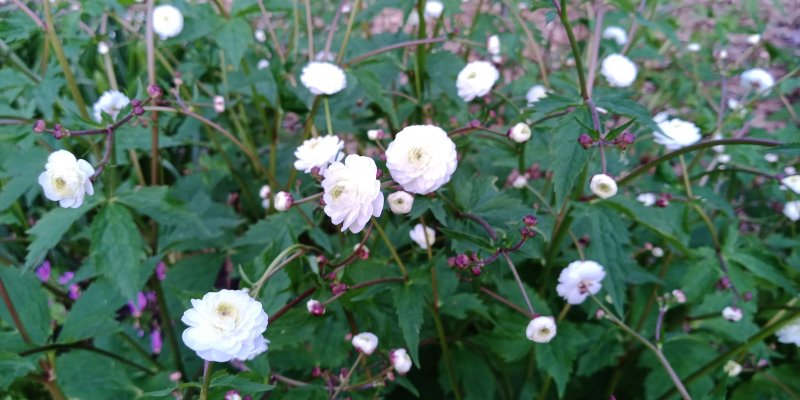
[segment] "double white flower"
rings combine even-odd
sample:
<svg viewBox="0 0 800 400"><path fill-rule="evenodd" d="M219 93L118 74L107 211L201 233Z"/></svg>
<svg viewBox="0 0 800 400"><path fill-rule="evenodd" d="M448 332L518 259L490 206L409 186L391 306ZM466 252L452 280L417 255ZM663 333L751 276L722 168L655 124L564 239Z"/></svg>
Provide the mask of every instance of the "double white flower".
<svg viewBox="0 0 800 400"><path fill-rule="evenodd" d="M575 261L569 264L561 273L558 279L557 292L560 296L566 299L569 304L580 304L590 295L594 295L600 291L602 287L601 281L605 278L605 272L603 267L596 261Z"/></svg>
<svg viewBox="0 0 800 400"><path fill-rule="evenodd" d="M783 214L792 221L796 221L800 220L800 201L794 200L796 201L790 201L786 203L783 208Z"/></svg>
<svg viewBox="0 0 800 400"><path fill-rule="evenodd" d="M268 316L264 311L261 303L251 298L245 290L222 290L218 292L207 293L202 299L191 299L192 307L183 314L181 321L189 327L183 332L182 339L187 346L196 352L199 357L207 361L224 362L234 360L249 360L266 351L268 342L262 335L268 324Z"/></svg>
<svg viewBox="0 0 800 400"><path fill-rule="evenodd" d="M129 98L120 92L115 90L109 90L111 91L104 92L93 106L93 113L94 119L98 122L102 122L102 114L103 112L109 115L114 120L116 119L122 109L127 106L130 102Z"/></svg>
<svg viewBox="0 0 800 400"><path fill-rule="evenodd" d="M612 197L616 194L618 189L615 180L611 177L605 174L595 174L591 179L590 184L590 188L593 193L600 198L605 199Z"/></svg>
<svg viewBox="0 0 800 400"><path fill-rule="evenodd" d="M412 365L412 361L406 350L402 348L394 349L390 354L390 360L394 368L400 375L404 375L411 369Z"/></svg>
<svg viewBox="0 0 800 400"><path fill-rule="evenodd" d="M416 194L426 194L436 190L449 181L457 166L457 155L455 143L448 137L446 132L438 127L430 125L415 125L407 127L398 133L385 152L387 166L393 179L407 191Z"/></svg>
<svg viewBox="0 0 800 400"><path fill-rule="evenodd" d="M529 340L539 343L549 343L556 334L557 330L554 318L551 316L539 316L530 321L526 329L526 335Z"/></svg>
<svg viewBox="0 0 800 400"><path fill-rule="evenodd" d="M633 84L636 79L638 68L632 61L623 55L619 54L612 54L603 59L601 66L601 74L603 74L611 86L616 87L627 87Z"/></svg>
<svg viewBox="0 0 800 400"><path fill-rule="evenodd" d="M44 171L39 175L38 182L42 186L46 198L53 201L59 201L60 206L66 208L77 208L82 205L86 194L93 195L94 191L92 183L90 179L95 172L94 168L85 160L78 160L71 152L64 150L59 150L49 155Z"/></svg>
<svg viewBox="0 0 800 400"><path fill-rule="evenodd" d="M338 66L329 62L319 62L315 61L309 63L303 68L300 79L304 86L310 90L314 95L332 95L338 93L346 87L347 81L344 71Z"/></svg>
<svg viewBox="0 0 800 400"><path fill-rule="evenodd" d="M699 141L702 137L699 129L694 123L677 118L669 119L665 113L659 113L654 119L663 133L656 131L653 132L655 142L665 146L668 150L673 151L693 144Z"/></svg>
<svg viewBox="0 0 800 400"><path fill-rule="evenodd" d="M800 175L792 175L784 178L780 181L782 185L786 186L788 188L793 192L800 195Z"/></svg>
<svg viewBox="0 0 800 400"><path fill-rule="evenodd" d="M153 8L153 31L163 40L177 36L182 31L184 24L184 19L182 13L176 7L169 5L161 5Z"/></svg>
<svg viewBox="0 0 800 400"><path fill-rule="evenodd" d="M398 191L387 196L387 201L389 205L391 211L396 214L407 214L411 211L413 207L414 197L410 194L404 191Z"/></svg>
<svg viewBox="0 0 800 400"><path fill-rule="evenodd" d="M324 211L331 219L334 224L342 224L342 232L348 229L353 233L358 233L363 229L371 217L379 217L382 211L384 196L380 189L380 181L376 179L377 169L375 162L370 158L357 155L348 155L343 163L338 161L329 166L324 173L324 179L321 183L324 190L323 199L325 203Z"/></svg>
<svg viewBox="0 0 800 400"><path fill-rule="evenodd" d="M547 90L545 86L539 84L535 84L529 89L526 94L526 99L529 107L530 106L542 99L547 97Z"/></svg>
<svg viewBox="0 0 800 400"><path fill-rule="evenodd" d="M377 336L372 333L368 332L364 332L356 335L352 338L352 344L356 350L368 356L372 354L376 349L378 345L379 341Z"/></svg>
<svg viewBox="0 0 800 400"><path fill-rule="evenodd" d="M602 33L603 39L610 39L616 41L617 45L622 46L626 44L628 40L627 32L623 28L616 26L609 26L604 29Z"/></svg>
<svg viewBox="0 0 800 400"><path fill-rule="evenodd" d="M794 344L800 348L800 318L797 318L777 331L776 334L779 342L789 344Z"/></svg>
<svg viewBox="0 0 800 400"><path fill-rule="evenodd" d="M775 79L769 72L761 68L755 68L744 71L741 75L740 80L742 86L748 89L751 88L755 88L759 94L766 95L775 83Z"/></svg>
<svg viewBox="0 0 800 400"><path fill-rule="evenodd" d="M330 163L341 160L342 156L340 153L344 146L344 142L337 136L333 135L326 135L328 136L312 138L304 141L302 145L297 148L294 154L297 159L294 163L295 168L306 173L310 173L315 166L319 169L319 174L323 174Z"/></svg>
<svg viewBox="0 0 800 400"><path fill-rule="evenodd" d="M484 61L474 61L467 64L460 72L457 77L456 85L459 97L467 102L471 101L477 97L482 97L489 93L499 77L499 72L495 66L488 62Z"/></svg>

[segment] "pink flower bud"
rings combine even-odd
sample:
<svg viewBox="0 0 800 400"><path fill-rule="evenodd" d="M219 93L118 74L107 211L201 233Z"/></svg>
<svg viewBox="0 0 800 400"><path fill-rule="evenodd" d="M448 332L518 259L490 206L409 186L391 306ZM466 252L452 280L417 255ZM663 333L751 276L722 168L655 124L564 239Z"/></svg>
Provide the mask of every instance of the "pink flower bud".
<svg viewBox="0 0 800 400"><path fill-rule="evenodd" d="M35 122L35 123L33 127L33 131L37 133L41 133L45 131L46 129L46 124L44 120L40 119Z"/></svg>
<svg viewBox="0 0 800 400"><path fill-rule="evenodd" d="M585 149L589 149L594 143L594 141L589 135L585 134L581 134L578 139L578 143Z"/></svg>
<svg viewBox="0 0 800 400"><path fill-rule="evenodd" d="M314 316L320 316L324 314L326 309L324 305L320 302L314 299L310 299L307 303L307 308L309 313Z"/></svg>
<svg viewBox="0 0 800 400"><path fill-rule="evenodd" d="M162 96L163 95L163 91L158 85L154 84L151 84L147 86L147 92L150 98L156 99Z"/></svg>
<svg viewBox="0 0 800 400"><path fill-rule="evenodd" d="M538 221L538 219L533 215L526 215L523 219L524 224L528 227L533 227L537 225Z"/></svg>

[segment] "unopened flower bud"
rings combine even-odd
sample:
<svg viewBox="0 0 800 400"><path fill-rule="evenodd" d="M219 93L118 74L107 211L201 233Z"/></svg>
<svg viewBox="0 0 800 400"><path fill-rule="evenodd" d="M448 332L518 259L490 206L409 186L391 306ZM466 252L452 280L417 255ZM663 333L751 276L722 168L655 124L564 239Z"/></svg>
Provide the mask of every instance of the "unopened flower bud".
<svg viewBox="0 0 800 400"><path fill-rule="evenodd" d="M556 334L557 330L555 320L552 316L539 316L530 321L526 329L526 335L529 340L539 343L549 343Z"/></svg>
<svg viewBox="0 0 800 400"><path fill-rule="evenodd" d="M480 121L476 119L474 119L470 121L470 127L475 128L480 128L482 125Z"/></svg>
<svg viewBox="0 0 800 400"><path fill-rule="evenodd" d="M613 143L621 150L626 150L629 145L633 144L636 138L634 135L628 132L624 132L616 138Z"/></svg>
<svg viewBox="0 0 800 400"><path fill-rule="evenodd" d="M379 129L373 129L367 131L367 135L370 140L375 141L381 139L385 136L383 130Z"/></svg>
<svg viewBox="0 0 800 400"><path fill-rule="evenodd" d="M266 41L266 34L264 30L262 29L256 29L254 32L254 37L257 42L262 43Z"/></svg>
<svg viewBox="0 0 800 400"><path fill-rule="evenodd" d="M663 257L665 253L663 249L659 247L653 247L651 251L651 253L654 257L659 258Z"/></svg>
<svg viewBox="0 0 800 400"><path fill-rule="evenodd" d="M33 127L33 131L37 133L41 133L45 131L46 129L46 124L44 120L40 119L35 122Z"/></svg>
<svg viewBox="0 0 800 400"><path fill-rule="evenodd" d="M410 357L405 349L400 348L393 350L390 354L390 360L394 368L399 375L404 375L411 369L412 365L412 361Z"/></svg>
<svg viewBox="0 0 800 400"><path fill-rule="evenodd" d="M597 319L601 319L605 317L605 312L603 309L599 309L595 311L595 316Z"/></svg>
<svg viewBox="0 0 800 400"><path fill-rule="evenodd" d="M317 256L316 261L320 268L322 268L328 264L328 258L321 254Z"/></svg>
<svg viewBox="0 0 800 400"><path fill-rule="evenodd" d="M744 293L743 292L742 299L746 302L752 300L753 296L752 292L748 291Z"/></svg>
<svg viewBox="0 0 800 400"><path fill-rule="evenodd" d="M331 290L334 295L339 295L344 293L348 290L348 286L346 284L342 283L335 283L331 284Z"/></svg>
<svg viewBox="0 0 800 400"><path fill-rule="evenodd" d="M594 143L594 140L587 134L581 134L578 139L578 143L585 149L589 149Z"/></svg>
<svg viewBox="0 0 800 400"><path fill-rule="evenodd" d="M677 303L681 304L685 303L687 299L685 294L682 290L678 289L676 289L671 292L677 302Z"/></svg>
<svg viewBox="0 0 800 400"><path fill-rule="evenodd" d="M314 299L310 299L307 303L307 308L309 313L314 316L320 316L324 314L326 309L324 305L320 302L319 301Z"/></svg>
<svg viewBox="0 0 800 400"><path fill-rule="evenodd" d="M378 345L379 340L377 336L372 333L368 332L364 332L358 334L354 336L352 340L352 344L356 350L368 356L374 352Z"/></svg>
<svg viewBox="0 0 800 400"><path fill-rule="evenodd" d="M318 366L316 366L312 368L311 376L314 378L317 378L321 376L322 375L322 371L320 367Z"/></svg>
<svg viewBox="0 0 800 400"><path fill-rule="evenodd" d="M360 244L356 244L353 248L353 250L357 255L357 257L363 260L365 260L369 258L370 254L369 248L364 245Z"/></svg>
<svg viewBox="0 0 800 400"><path fill-rule="evenodd" d="M100 41L97 46L97 52L102 55L105 55L109 53L109 44L104 41Z"/></svg>
<svg viewBox="0 0 800 400"><path fill-rule="evenodd" d="M264 185L260 188L259 193L259 197L263 199L266 199L270 197L271 191L271 187L268 185Z"/></svg>
<svg viewBox="0 0 800 400"><path fill-rule="evenodd" d="M276 210L281 212L289 210L292 206L294 201L293 196L289 193L284 191L280 191L275 195L274 200L274 206Z"/></svg>
<svg viewBox="0 0 800 400"><path fill-rule="evenodd" d="M405 214L409 213L412 209L414 201L414 197L410 194L404 191L397 191L387 196L387 200L390 209L393 213L398 214Z"/></svg>
<svg viewBox="0 0 800 400"><path fill-rule="evenodd" d="M471 273L472 271L473 275L478 276L481 274L481 267L479 266L473 266L471 269Z"/></svg>
<svg viewBox="0 0 800 400"><path fill-rule="evenodd" d="M732 322L736 322L740 321L743 317L743 311L737 307L731 306L727 306L722 311L722 316L727 320Z"/></svg>
<svg viewBox="0 0 800 400"><path fill-rule="evenodd" d="M216 113L221 113L225 111L225 100L223 96L219 95L213 97L213 107Z"/></svg>
<svg viewBox="0 0 800 400"><path fill-rule="evenodd" d="M528 141L531 137L531 129L526 123L520 122L513 126L508 132L508 137L512 140L518 143L523 143Z"/></svg>
<svg viewBox="0 0 800 400"><path fill-rule="evenodd" d="M61 139L66 136L67 136L67 134L60 124L55 124L54 126L53 135L55 139Z"/></svg>
<svg viewBox="0 0 800 400"><path fill-rule="evenodd" d="M662 194L656 199L655 204L655 206L659 208L665 208L669 205L670 201L670 196L667 194Z"/></svg>
<svg viewBox="0 0 800 400"><path fill-rule="evenodd" d="M147 92L150 98L156 99L161 97L163 95L163 91L158 85L154 84L151 84L147 86Z"/></svg>
<svg viewBox="0 0 800 400"><path fill-rule="evenodd" d="M528 181L527 177L523 174L518 174L514 179L511 184L512 187L517 189L521 189L525 187L528 183Z"/></svg>
<svg viewBox="0 0 800 400"><path fill-rule="evenodd" d="M536 236L536 232L529 228L525 227L524 227L520 229L520 232L523 238L532 238Z"/></svg>
<svg viewBox="0 0 800 400"><path fill-rule="evenodd" d="M730 360L724 365L723 370L729 377L734 377L738 376L741 372L742 370L742 366L738 363L733 360Z"/></svg>
<svg viewBox="0 0 800 400"><path fill-rule="evenodd" d="M537 226L538 220L534 215L527 215L523 218L523 222L526 226L531 227Z"/></svg>
<svg viewBox="0 0 800 400"><path fill-rule="evenodd" d="M460 268L466 268L469 264L469 257L465 254L458 254L455 258L455 265Z"/></svg>

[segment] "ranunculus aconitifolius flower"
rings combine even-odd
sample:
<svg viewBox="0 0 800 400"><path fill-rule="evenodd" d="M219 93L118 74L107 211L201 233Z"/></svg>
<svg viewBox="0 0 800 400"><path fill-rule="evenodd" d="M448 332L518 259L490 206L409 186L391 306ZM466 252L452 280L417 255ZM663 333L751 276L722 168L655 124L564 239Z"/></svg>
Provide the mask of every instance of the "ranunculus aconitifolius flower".
<svg viewBox="0 0 800 400"><path fill-rule="evenodd" d="M400 375L404 375L411 369L412 365L412 361L406 350L402 348L393 350L390 354L390 359L391 363L394 368Z"/></svg>
<svg viewBox="0 0 800 400"><path fill-rule="evenodd" d="M586 260L588 261L575 261L569 264L559 275L557 288L556 286L557 293L571 304L580 304L590 295L594 295L600 291L602 287L601 283L605 276L605 272L603 267L598 262Z"/></svg>
<svg viewBox="0 0 800 400"><path fill-rule="evenodd" d="M590 184L590 188L593 193L600 198L605 199L612 197L617 193L617 185L613 178L605 174L595 174L591 179Z"/></svg>
<svg viewBox="0 0 800 400"><path fill-rule="evenodd" d="M122 109L127 106L130 102L129 98L120 92L115 90L109 90L111 91L104 92L93 106L93 113L94 119L98 122L102 122L102 114L103 112L109 115L112 119L116 119Z"/></svg>
<svg viewBox="0 0 800 400"><path fill-rule="evenodd" d="M448 137L446 132L438 127L430 125L415 125L407 127L398 133L386 150L386 164L393 179L407 191L416 194L426 194L436 190L449 181L457 166L457 155L455 143Z"/></svg>
<svg viewBox="0 0 800 400"><path fill-rule="evenodd" d="M182 31L184 24L184 19L182 13L176 7L169 5L161 5L154 8L153 13L153 31L163 40L177 36Z"/></svg>
<svg viewBox="0 0 800 400"><path fill-rule="evenodd" d="M387 200L390 209L393 213L398 214L408 214L411 210L413 208L414 198L412 195L404 191L397 191L387 196Z"/></svg>
<svg viewBox="0 0 800 400"><path fill-rule="evenodd" d="M251 298L245 290L222 290L221 291L208 293L201 299L191 299L192 307L183 314L181 321L189 327L183 332L182 339L187 346L196 352L199 357L207 361L224 362L235 360L249 360L266 351L268 342L263 336L268 324L268 316L264 311L261 303Z"/></svg>
<svg viewBox="0 0 800 400"><path fill-rule="evenodd" d="M309 63L304 67L300 78L302 83L315 95L332 95L338 93L346 87L347 82L345 72L338 66L329 62L319 62L315 61Z"/></svg>
<svg viewBox="0 0 800 400"><path fill-rule="evenodd" d="M665 146L668 150L673 151L697 143L702 137L699 129L694 123L677 118L669 119L663 112L655 117L654 120L662 132L657 131L653 132L655 142Z"/></svg>
<svg viewBox="0 0 800 400"><path fill-rule="evenodd" d="M790 201L785 204L783 208L783 214L792 221L796 221L800 220L800 201Z"/></svg>
<svg viewBox="0 0 800 400"><path fill-rule="evenodd" d="M60 206L66 208L78 208L83 204L85 195L94 195L91 179L95 172L94 168L85 160L78 160L71 152L64 150L59 150L49 155L44 171L40 174L38 180L43 189L46 198L53 201L59 201Z"/></svg>
<svg viewBox="0 0 800 400"><path fill-rule="evenodd" d="M616 87L627 87L633 84L636 79L638 69L632 61L623 55L619 54L611 54L603 59L601 66L601 74L603 74L611 86Z"/></svg>
<svg viewBox="0 0 800 400"><path fill-rule="evenodd" d="M750 69L743 72L740 77L741 85L747 89L754 88L761 94L766 94L775 85L775 79L769 72L761 68L753 68L755 69Z"/></svg>
<svg viewBox="0 0 800 400"><path fill-rule="evenodd" d="M459 97L468 102L478 97L482 97L489 93L499 77L499 72L495 66L488 62L484 61L474 61L467 64L460 72L457 77L456 85Z"/></svg>
<svg viewBox="0 0 800 400"><path fill-rule="evenodd" d="M526 335L529 340L539 343L546 343L550 342L557 332L557 328L553 316L539 316L530 321L526 329Z"/></svg>
<svg viewBox="0 0 800 400"><path fill-rule="evenodd" d="M340 153L344 146L344 142L337 136L333 135L326 135L328 136L312 138L304 141L302 145L298 147L294 153L296 160L293 166L298 170L308 173L315 167L319 168L319 174L323 175L329 164L342 158L342 154Z"/></svg>
<svg viewBox="0 0 800 400"><path fill-rule="evenodd" d="M508 134L509 138L515 142L520 143L526 142L530 139L531 135L531 131L530 126L525 123L521 122L516 124L509 130Z"/></svg>
<svg viewBox="0 0 800 400"><path fill-rule="evenodd" d="M325 170L324 179L321 183L324 190L323 199L325 203L324 212L330 217L333 224L342 224L342 231L349 230L353 233L358 233L363 229L372 216L379 217L382 212L384 197L380 189L380 181L376 179L377 167L374 161L370 158L353 154L346 157L344 163L336 161Z"/></svg>
<svg viewBox="0 0 800 400"><path fill-rule="evenodd" d="M427 249L428 247L433 245L436 239L436 234L435 230L429 227L425 226L421 224L417 224L409 233L410 238L416 243L423 249Z"/></svg>
<svg viewBox="0 0 800 400"><path fill-rule="evenodd" d="M368 332L364 332L358 334L354 336L352 340L352 344L356 350L368 356L372 354L376 350L379 341L377 336L372 333Z"/></svg>

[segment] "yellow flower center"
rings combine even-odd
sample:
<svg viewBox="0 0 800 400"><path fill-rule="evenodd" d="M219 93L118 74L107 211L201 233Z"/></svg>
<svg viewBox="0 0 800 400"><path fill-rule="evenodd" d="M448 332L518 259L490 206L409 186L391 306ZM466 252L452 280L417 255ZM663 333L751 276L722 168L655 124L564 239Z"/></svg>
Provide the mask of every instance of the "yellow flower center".
<svg viewBox="0 0 800 400"><path fill-rule="evenodd" d="M430 155L423 148L417 147L413 147L408 154L408 162L413 165L426 165L430 159Z"/></svg>
<svg viewBox="0 0 800 400"><path fill-rule="evenodd" d="M220 303L216 308L217 315L224 319L235 319L238 313L236 308L232 304L226 303Z"/></svg>
<svg viewBox="0 0 800 400"><path fill-rule="evenodd" d="M334 200L337 200L341 195L345 193L346 189L346 187L345 186L341 184L337 184L337 185L333 187L331 191L331 195Z"/></svg>

